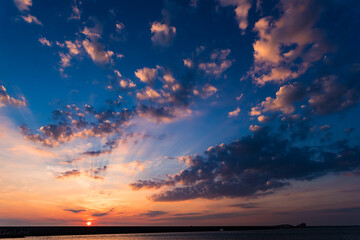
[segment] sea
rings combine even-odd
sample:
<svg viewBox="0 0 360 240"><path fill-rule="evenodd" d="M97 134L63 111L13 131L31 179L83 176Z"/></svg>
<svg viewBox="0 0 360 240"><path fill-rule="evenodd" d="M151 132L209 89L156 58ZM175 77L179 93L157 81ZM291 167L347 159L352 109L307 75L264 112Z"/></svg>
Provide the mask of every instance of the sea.
<svg viewBox="0 0 360 240"><path fill-rule="evenodd" d="M27 240L72 240L76 239L83 240L113 240L117 239L122 240L360 240L360 227L318 227L314 228L310 227L311 228L297 229L284 229L262 230L235 231L201 232L171 233L126 234L89 235L52 236L30 237L24 238Z"/></svg>

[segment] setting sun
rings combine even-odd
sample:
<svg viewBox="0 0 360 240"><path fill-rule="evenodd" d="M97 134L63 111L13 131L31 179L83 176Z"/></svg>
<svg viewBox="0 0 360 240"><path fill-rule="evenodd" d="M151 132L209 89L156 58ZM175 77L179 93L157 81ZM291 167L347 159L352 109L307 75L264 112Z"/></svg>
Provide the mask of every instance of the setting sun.
<svg viewBox="0 0 360 240"><path fill-rule="evenodd" d="M92 223L89 221L85 224L88 226L91 226Z"/></svg>

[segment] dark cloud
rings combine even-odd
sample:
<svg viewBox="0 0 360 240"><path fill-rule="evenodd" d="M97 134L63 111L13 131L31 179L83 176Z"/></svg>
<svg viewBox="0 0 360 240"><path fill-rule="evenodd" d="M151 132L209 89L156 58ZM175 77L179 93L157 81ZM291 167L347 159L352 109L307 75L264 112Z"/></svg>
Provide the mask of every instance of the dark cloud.
<svg viewBox="0 0 360 240"><path fill-rule="evenodd" d="M158 188L162 186L167 186L171 189L151 195L150 199L154 201L178 201L198 198L215 199L225 197L233 198L238 197L252 197L258 194L266 193L289 186L291 180L311 180L329 173L351 172L360 166L360 146L351 147L346 140L337 142L330 145L318 147L298 146L280 135L272 132L266 126L252 135L244 137L229 144L223 144L210 148L201 155L189 156L189 167L174 175L170 176L165 180L139 181L130 185L136 190L143 188Z"/></svg>
<svg viewBox="0 0 360 240"><path fill-rule="evenodd" d="M96 217L100 217L105 216L112 212L114 209L110 209L109 211L103 212L97 212L92 214L92 216Z"/></svg>
<svg viewBox="0 0 360 240"><path fill-rule="evenodd" d="M254 203L242 203L238 204L230 205L230 207L234 207L248 209L258 208L258 204Z"/></svg>
<svg viewBox="0 0 360 240"><path fill-rule="evenodd" d="M161 211L149 211L146 213L144 213L139 216L155 217L160 216L166 214L167 214L167 212Z"/></svg>
<svg viewBox="0 0 360 240"><path fill-rule="evenodd" d="M64 209L64 211L68 211L76 214L82 212L87 211L83 209Z"/></svg>
<svg viewBox="0 0 360 240"><path fill-rule="evenodd" d="M177 217L190 216L200 215L203 213L199 213L195 212L196 213L188 213L174 214L173 216Z"/></svg>
<svg viewBox="0 0 360 240"><path fill-rule="evenodd" d="M176 118L175 112L174 114L175 109L173 108L162 106L157 107L144 105L140 105L138 108L138 112L139 116L149 119L153 120L153 121L158 123L165 122L169 122Z"/></svg>
<svg viewBox="0 0 360 240"><path fill-rule="evenodd" d="M320 115L323 115L341 111L355 105L359 102L360 98L360 85L358 80L360 76L360 72L358 72L357 78L352 80L346 79L341 79L341 83L336 76L328 76L321 79L316 80L312 86L311 85L311 90L309 100L310 107L314 110L314 112Z"/></svg>
<svg viewBox="0 0 360 240"><path fill-rule="evenodd" d="M140 180L135 183L131 183L129 186L134 190L139 190L143 188L148 189L157 189L162 187L163 186L174 186L175 184L176 183L172 180Z"/></svg>

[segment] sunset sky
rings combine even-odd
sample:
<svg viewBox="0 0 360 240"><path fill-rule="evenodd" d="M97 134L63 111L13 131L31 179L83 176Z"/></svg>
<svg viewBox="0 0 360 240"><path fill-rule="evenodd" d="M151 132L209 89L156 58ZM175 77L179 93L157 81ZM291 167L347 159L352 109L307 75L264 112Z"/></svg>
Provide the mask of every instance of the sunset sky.
<svg viewBox="0 0 360 240"><path fill-rule="evenodd" d="M360 44L360 2L336 0L154 0L150 1L80 0L0 0L0 226L27 225L105 225L269 225L282 224L335 225L360 224Z"/></svg>

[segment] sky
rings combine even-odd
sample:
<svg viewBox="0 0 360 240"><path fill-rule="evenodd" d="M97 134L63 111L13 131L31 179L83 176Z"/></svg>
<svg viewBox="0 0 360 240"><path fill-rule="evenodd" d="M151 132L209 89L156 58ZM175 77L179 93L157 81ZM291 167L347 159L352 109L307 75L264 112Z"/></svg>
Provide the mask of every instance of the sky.
<svg viewBox="0 0 360 240"><path fill-rule="evenodd" d="M7 226L82 226L90 221L94 225L257 225L296 224L305 222L309 225L360 225L360 132L358 127L360 116L360 32L360 1L318 0L173 0L134 1L90 0L5 0L0 3L0 226Z"/></svg>

